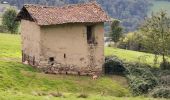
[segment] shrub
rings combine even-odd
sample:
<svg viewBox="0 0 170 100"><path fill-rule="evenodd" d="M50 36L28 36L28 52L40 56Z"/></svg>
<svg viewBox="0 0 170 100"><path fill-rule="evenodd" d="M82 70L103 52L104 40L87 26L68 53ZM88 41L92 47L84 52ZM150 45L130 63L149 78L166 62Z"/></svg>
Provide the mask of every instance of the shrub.
<svg viewBox="0 0 170 100"><path fill-rule="evenodd" d="M166 86L170 86L170 71L168 70L152 69L152 74L153 72L155 76L159 78L159 85Z"/></svg>
<svg viewBox="0 0 170 100"><path fill-rule="evenodd" d="M123 61L119 59L117 58L119 57L113 56L109 56L111 57L106 57L104 66L105 68L104 67L105 71L105 74L110 74L123 75L125 70L123 63Z"/></svg>
<svg viewBox="0 0 170 100"><path fill-rule="evenodd" d="M121 38L120 39L118 43L117 44L118 49L119 48L131 50L143 51L144 49L144 47L142 43L144 43L142 41L144 40L143 37L140 32L131 32L133 33L129 33L125 35Z"/></svg>
<svg viewBox="0 0 170 100"><path fill-rule="evenodd" d="M160 65L160 68L163 70L170 70L170 62L166 61L164 65L163 61Z"/></svg>
<svg viewBox="0 0 170 100"><path fill-rule="evenodd" d="M5 28L6 26L6 28L9 32L13 34L18 32L19 22L15 21L15 20L17 16L17 10L13 8L8 8L10 9L7 9L4 13L2 17L2 24Z"/></svg>
<svg viewBox="0 0 170 100"><path fill-rule="evenodd" d="M130 63L132 64L128 63L130 64L126 64L126 76L128 80L129 84L130 87L134 95L137 95L146 94L158 84L158 80L150 70L150 69L149 65L142 64L138 63Z"/></svg>
<svg viewBox="0 0 170 100"><path fill-rule="evenodd" d="M170 87L155 87L157 88L153 89L154 90L150 93L152 97L153 96L155 98L159 98L157 97L162 98L170 98Z"/></svg>

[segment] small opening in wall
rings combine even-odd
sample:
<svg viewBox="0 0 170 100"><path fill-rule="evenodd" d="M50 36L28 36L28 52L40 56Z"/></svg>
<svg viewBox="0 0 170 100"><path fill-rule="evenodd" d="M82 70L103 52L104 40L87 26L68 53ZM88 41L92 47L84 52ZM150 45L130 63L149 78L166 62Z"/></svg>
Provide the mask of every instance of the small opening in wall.
<svg viewBox="0 0 170 100"><path fill-rule="evenodd" d="M55 61L54 60L54 57L50 57L49 60L51 62Z"/></svg>
<svg viewBox="0 0 170 100"><path fill-rule="evenodd" d="M66 54L64 54L64 58L66 58Z"/></svg>
<svg viewBox="0 0 170 100"><path fill-rule="evenodd" d="M78 72L78 75L80 75L80 72Z"/></svg>
<svg viewBox="0 0 170 100"><path fill-rule="evenodd" d="M86 32L87 36L87 40L88 44L94 44L95 41L95 37L93 31L93 26L86 26L86 28L87 34Z"/></svg>
<svg viewBox="0 0 170 100"><path fill-rule="evenodd" d="M33 57L33 65L35 65L35 57Z"/></svg>

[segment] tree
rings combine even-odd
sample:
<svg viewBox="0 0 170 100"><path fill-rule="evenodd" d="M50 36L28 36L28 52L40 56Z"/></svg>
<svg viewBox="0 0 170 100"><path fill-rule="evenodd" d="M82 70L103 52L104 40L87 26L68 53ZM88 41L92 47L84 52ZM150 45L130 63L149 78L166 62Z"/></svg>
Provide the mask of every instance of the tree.
<svg viewBox="0 0 170 100"><path fill-rule="evenodd" d="M162 63L165 68L166 66L166 56L169 56L170 44L170 19L164 11L162 11L160 12L159 13L155 15L153 14L150 19L149 17L145 22L144 25L142 25L141 29L143 33L145 40L144 44L146 49L155 54L155 58L157 54L162 56Z"/></svg>
<svg viewBox="0 0 170 100"><path fill-rule="evenodd" d="M10 8L6 10L3 15L2 20L2 25L12 34L14 34L18 32L19 22L16 22L15 19L17 15L17 11L13 8Z"/></svg>
<svg viewBox="0 0 170 100"><path fill-rule="evenodd" d="M120 37L122 36L122 31L123 29L120 25L120 21L118 20L113 20L111 26L111 34L110 34L112 39L114 42L118 42Z"/></svg>

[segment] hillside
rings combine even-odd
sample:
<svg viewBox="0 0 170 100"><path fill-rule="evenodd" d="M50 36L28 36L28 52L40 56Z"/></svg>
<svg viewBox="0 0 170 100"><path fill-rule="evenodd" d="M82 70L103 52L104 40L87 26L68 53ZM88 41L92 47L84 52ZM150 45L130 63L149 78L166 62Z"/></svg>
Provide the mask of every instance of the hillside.
<svg viewBox="0 0 170 100"><path fill-rule="evenodd" d="M40 100L44 99L57 100L81 100L83 99L76 97L81 94L88 95L87 99L85 100L124 100L125 98L129 100L155 100L155 99L140 97L133 98L131 97L123 97L125 96L129 96L131 95L127 86L127 83L125 78L120 76L105 76L101 77L97 80L92 80L91 77L81 76L76 76L54 75L49 75L41 73L29 66L21 64L20 39L20 35L0 34L0 51L1 49L0 56L0 100L4 100L23 99L30 100ZM55 96L60 96L59 93L63 95L64 96L58 97ZM105 54L108 56L109 52ZM108 48L106 48L107 52Z"/></svg>
<svg viewBox="0 0 170 100"><path fill-rule="evenodd" d="M124 96L129 94L128 90L126 86L120 85L126 79L122 78L122 82L111 79L113 78L107 77L102 77L98 80L94 81L89 77L72 76L58 75L48 75L41 73L37 73L37 71L31 67L29 66L24 65L20 63L21 59L20 44L20 36L18 35L0 34L0 51L1 49L0 56L0 90L11 91L19 91L23 93L28 93L29 95L33 92L53 92L76 93L82 93L80 92L97 95L103 92L106 92L106 95L111 96Z"/></svg>
<svg viewBox="0 0 170 100"><path fill-rule="evenodd" d="M137 62L144 63L148 64L152 66L154 65L154 56L153 54L141 52L128 50L120 49L116 48L106 47L105 50L105 55L107 56L114 55L121 59L122 60L128 62ZM158 57L158 61L156 67L158 67L158 66L161 61L161 57Z"/></svg>
<svg viewBox="0 0 170 100"><path fill-rule="evenodd" d="M152 13L153 11L155 13L161 11L162 10L166 11L169 16L170 14L170 1L161 1L151 0L150 2L152 3L152 7L151 5L149 12L148 10L148 15L149 17Z"/></svg>
<svg viewBox="0 0 170 100"><path fill-rule="evenodd" d="M137 29L140 25L140 24L144 19L146 16L150 16L152 12L157 12L161 10L162 9L167 10L167 13L170 13L170 9L169 11L170 5L169 7L170 2L166 1L148 0L96 0L108 14L112 18L121 20L122 27L123 25L124 27L124 31L127 32L133 31ZM11 6L15 6L19 9L21 9L24 4L37 4L53 6L62 6L66 4L74 4L88 2L92 0L21 0L17 1L11 0L6 0ZM108 29L110 29L109 25L107 25L106 24L105 29L108 33L110 30ZM0 12L2 7L7 6L6 4L0 4Z"/></svg>

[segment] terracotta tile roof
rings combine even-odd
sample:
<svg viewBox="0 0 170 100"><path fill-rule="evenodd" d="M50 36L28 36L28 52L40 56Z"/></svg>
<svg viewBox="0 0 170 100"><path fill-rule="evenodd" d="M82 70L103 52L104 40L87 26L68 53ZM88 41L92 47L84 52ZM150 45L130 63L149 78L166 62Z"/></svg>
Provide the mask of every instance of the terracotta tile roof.
<svg viewBox="0 0 170 100"><path fill-rule="evenodd" d="M24 6L18 15L17 18L19 20L23 19L23 10L27 11L32 19L34 21L39 25L53 25L57 24L72 23L85 23L83 22L90 23L103 22L110 21L110 19L107 15L98 4L94 3L88 3L86 4L81 4L69 5L61 7L51 7L36 5L24 5Z"/></svg>

